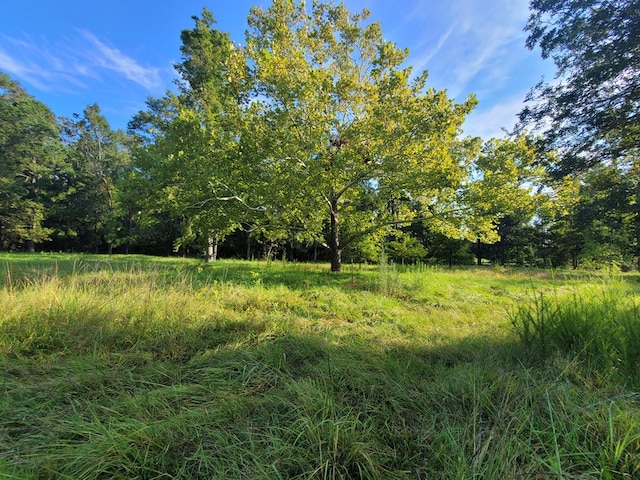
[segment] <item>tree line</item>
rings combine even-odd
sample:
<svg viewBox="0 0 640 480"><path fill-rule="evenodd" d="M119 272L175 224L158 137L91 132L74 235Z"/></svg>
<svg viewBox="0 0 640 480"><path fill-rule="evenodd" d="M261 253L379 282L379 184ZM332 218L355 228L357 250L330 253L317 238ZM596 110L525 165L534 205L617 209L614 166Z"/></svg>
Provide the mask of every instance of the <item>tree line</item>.
<svg viewBox="0 0 640 480"><path fill-rule="evenodd" d="M217 27L212 11L193 17L194 27L181 33L181 60L175 67L180 76L175 90L148 100L146 109L132 118L126 131L112 129L97 104L70 118L59 118L6 74L0 73L0 245L8 250L205 255L211 261L219 255L248 258L265 257L329 261L334 272L346 261L377 261L381 251L396 262L492 263L547 266L616 265L626 269L640 264L640 188L638 181L639 34L638 1L533 0L528 26L528 48L538 47L559 66L556 80L533 87L517 128L507 139L462 137L462 124L477 102L472 95L460 103L428 85L427 74L406 65L408 52L385 40L379 23L367 21L368 11L352 14L341 4L275 0L269 9L251 8L246 39L241 46Z"/></svg>

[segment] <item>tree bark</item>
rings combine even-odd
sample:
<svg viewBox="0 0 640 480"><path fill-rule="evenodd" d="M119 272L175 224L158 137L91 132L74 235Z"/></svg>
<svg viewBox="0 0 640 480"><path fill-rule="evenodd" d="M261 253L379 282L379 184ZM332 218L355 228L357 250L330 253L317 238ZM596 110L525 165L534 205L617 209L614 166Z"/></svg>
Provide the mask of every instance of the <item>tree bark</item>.
<svg viewBox="0 0 640 480"><path fill-rule="evenodd" d="M338 203L337 199L332 199L330 203L330 222L329 243L329 247L331 259L331 272L341 272L341 262L342 246L340 245L339 232L339 224Z"/></svg>
<svg viewBox="0 0 640 480"><path fill-rule="evenodd" d="M640 270L640 211L639 211L635 213L636 233L636 263L637 261L636 267L639 272Z"/></svg>
<svg viewBox="0 0 640 480"><path fill-rule="evenodd" d="M334 272L340 272L341 270L341 259L342 249L331 249L331 271Z"/></svg>
<svg viewBox="0 0 640 480"><path fill-rule="evenodd" d="M640 203L640 180L638 180L638 174L640 169L638 165L634 163L634 175L636 179L635 194L634 219L635 226L636 246L636 267L639 272L640 270Z"/></svg>
<svg viewBox="0 0 640 480"><path fill-rule="evenodd" d="M206 259L207 263L215 262L217 260L218 246L217 240L213 237L209 237L208 242L207 252L207 256Z"/></svg>
<svg viewBox="0 0 640 480"><path fill-rule="evenodd" d="M34 253L35 251L35 243L33 237L26 240L25 245L26 252L30 253ZM35 213L34 212L32 223L29 229L32 235L35 231L37 226L36 223Z"/></svg>
<svg viewBox="0 0 640 480"><path fill-rule="evenodd" d="M636 227L636 267L637 271L640 271L640 215L636 213L635 217Z"/></svg>

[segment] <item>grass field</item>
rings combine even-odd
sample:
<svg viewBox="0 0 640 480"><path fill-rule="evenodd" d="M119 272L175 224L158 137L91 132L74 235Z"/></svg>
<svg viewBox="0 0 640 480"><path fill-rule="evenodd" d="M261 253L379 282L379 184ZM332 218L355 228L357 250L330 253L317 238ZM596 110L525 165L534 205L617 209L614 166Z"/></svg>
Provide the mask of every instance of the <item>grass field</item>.
<svg viewBox="0 0 640 480"><path fill-rule="evenodd" d="M640 278L633 274L615 277L591 273L483 268L345 266L342 274L330 274L326 265L267 262L220 261L209 266L194 260L144 257L0 254L0 478L33 479L598 479L640 478Z"/></svg>

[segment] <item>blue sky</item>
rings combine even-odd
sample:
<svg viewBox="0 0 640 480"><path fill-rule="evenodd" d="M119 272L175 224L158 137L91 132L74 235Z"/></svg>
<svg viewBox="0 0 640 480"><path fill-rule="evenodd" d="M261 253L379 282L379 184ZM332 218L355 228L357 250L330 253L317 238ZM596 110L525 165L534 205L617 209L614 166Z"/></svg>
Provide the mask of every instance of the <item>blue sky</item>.
<svg viewBox="0 0 640 480"><path fill-rule="evenodd" d="M145 106L145 100L150 96L159 97L172 88L176 75L172 65L180 59L180 31L194 26L191 16L200 14L204 5L214 12L219 30L228 31L235 42L243 43L247 15L252 4L267 8L271 0L23 0L3 2L0 18L0 70L19 81L28 92L48 105L56 115L67 116L80 112L88 105L97 103L113 128L125 128L129 119ZM473 92L480 104L465 124L465 133L489 138L503 135L502 128L511 128L526 94L543 76L550 81L555 71L550 61L542 61L538 51L528 51L524 45L526 34L522 31L528 16L528 0L344 0L345 5L353 12L368 8L372 20L380 21L385 38L410 51L408 62L418 71L429 70L429 86L447 89L449 95L461 100Z"/></svg>

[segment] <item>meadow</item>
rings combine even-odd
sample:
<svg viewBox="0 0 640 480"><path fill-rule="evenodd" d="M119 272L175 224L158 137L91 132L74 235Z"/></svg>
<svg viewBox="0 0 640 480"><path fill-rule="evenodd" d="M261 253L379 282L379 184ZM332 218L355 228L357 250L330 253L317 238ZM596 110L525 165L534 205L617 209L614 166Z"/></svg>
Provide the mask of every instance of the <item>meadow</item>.
<svg viewBox="0 0 640 480"><path fill-rule="evenodd" d="M210 265L191 259L126 256L34 255L0 254L0 478L31 479L602 479L640 478L640 277L636 274L531 270L490 267L448 268L433 266L345 265L341 274L329 273L327 265L223 260Z"/></svg>

